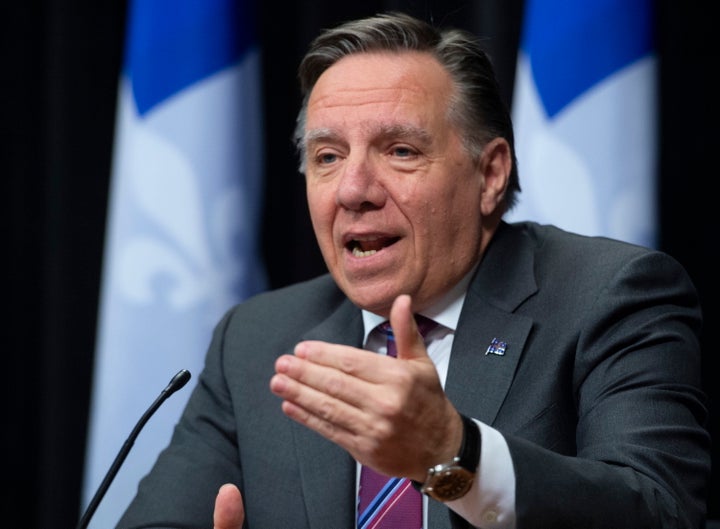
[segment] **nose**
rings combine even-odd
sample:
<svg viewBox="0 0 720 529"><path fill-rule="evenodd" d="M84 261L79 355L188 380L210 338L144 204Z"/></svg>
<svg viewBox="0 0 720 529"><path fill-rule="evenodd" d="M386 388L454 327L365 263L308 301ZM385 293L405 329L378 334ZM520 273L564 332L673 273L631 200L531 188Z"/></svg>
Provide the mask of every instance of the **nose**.
<svg viewBox="0 0 720 529"><path fill-rule="evenodd" d="M340 206L353 211L357 211L382 207L386 198L386 191L380 182L377 168L367 156L349 156L346 160L337 190L337 202Z"/></svg>

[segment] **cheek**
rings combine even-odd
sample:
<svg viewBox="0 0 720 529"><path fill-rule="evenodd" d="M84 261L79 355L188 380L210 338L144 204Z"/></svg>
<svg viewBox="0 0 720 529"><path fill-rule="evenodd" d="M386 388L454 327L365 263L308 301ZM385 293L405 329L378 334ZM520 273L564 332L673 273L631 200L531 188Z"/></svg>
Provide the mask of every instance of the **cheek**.
<svg viewBox="0 0 720 529"><path fill-rule="evenodd" d="M332 223L335 211L335 203L333 194L327 187L308 185L306 195L310 217L315 232L321 244L332 243Z"/></svg>
<svg viewBox="0 0 720 529"><path fill-rule="evenodd" d="M467 225L480 214L480 210L483 185L483 178L467 159L458 156L459 160L445 168L433 176L431 187L422 191L426 198L429 211L428 215L433 217L435 222L443 222L447 228L452 230L456 223Z"/></svg>
<svg viewBox="0 0 720 529"><path fill-rule="evenodd" d="M429 229L435 236L435 243L438 247L464 250L464 244L470 245L479 238L480 223L480 193L478 189L465 187L466 191L452 194L430 206L432 217L429 221ZM460 241L461 249L457 246Z"/></svg>

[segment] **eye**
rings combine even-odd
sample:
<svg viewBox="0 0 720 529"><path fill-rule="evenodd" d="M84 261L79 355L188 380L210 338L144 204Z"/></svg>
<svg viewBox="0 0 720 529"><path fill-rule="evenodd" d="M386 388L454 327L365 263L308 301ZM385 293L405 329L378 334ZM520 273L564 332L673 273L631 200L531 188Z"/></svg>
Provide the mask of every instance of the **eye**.
<svg viewBox="0 0 720 529"><path fill-rule="evenodd" d="M398 146L393 146L390 152L394 156L400 158L408 158L416 155L417 151L407 146L400 145Z"/></svg>
<svg viewBox="0 0 720 529"><path fill-rule="evenodd" d="M337 154L330 152L325 152L317 154L316 160L319 165L326 165L335 162L338 158Z"/></svg>

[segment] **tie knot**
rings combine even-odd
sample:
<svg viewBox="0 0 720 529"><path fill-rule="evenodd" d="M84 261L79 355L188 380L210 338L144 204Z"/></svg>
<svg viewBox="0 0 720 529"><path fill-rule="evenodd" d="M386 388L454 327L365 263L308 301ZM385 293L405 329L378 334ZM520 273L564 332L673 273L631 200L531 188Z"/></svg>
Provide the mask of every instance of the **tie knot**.
<svg viewBox="0 0 720 529"><path fill-rule="evenodd" d="M423 338L426 338L429 333L438 325L436 321L416 313L415 318L420 333Z"/></svg>
<svg viewBox="0 0 720 529"><path fill-rule="evenodd" d="M429 333L438 325L436 321L416 313L414 316L420 333L423 338L426 338ZM388 320L379 325L379 329L388 337L393 337L393 332Z"/></svg>

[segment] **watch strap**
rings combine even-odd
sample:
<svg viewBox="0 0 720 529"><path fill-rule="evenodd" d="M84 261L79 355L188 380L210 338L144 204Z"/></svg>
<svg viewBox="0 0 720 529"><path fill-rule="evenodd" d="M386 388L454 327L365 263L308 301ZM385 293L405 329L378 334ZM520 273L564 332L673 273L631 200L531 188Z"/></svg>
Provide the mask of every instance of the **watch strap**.
<svg viewBox="0 0 720 529"><path fill-rule="evenodd" d="M481 452L481 445L480 447L481 437L479 426L472 419L460 413L463 424L463 435L460 449L458 454L455 459L458 465L474 474L479 464ZM423 483L411 479L412 486L418 491L422 491Z"/></svg>
<svg viewBox="0 0 720 529"><path fill-rule="evenodd" d="M481 438L479 427L475 421L461 413L461 418L463 422L463 437L461 447L458 456L459 459L458 464L470 472L475 473L479 463L481 452L480 442Z"/></svg>

